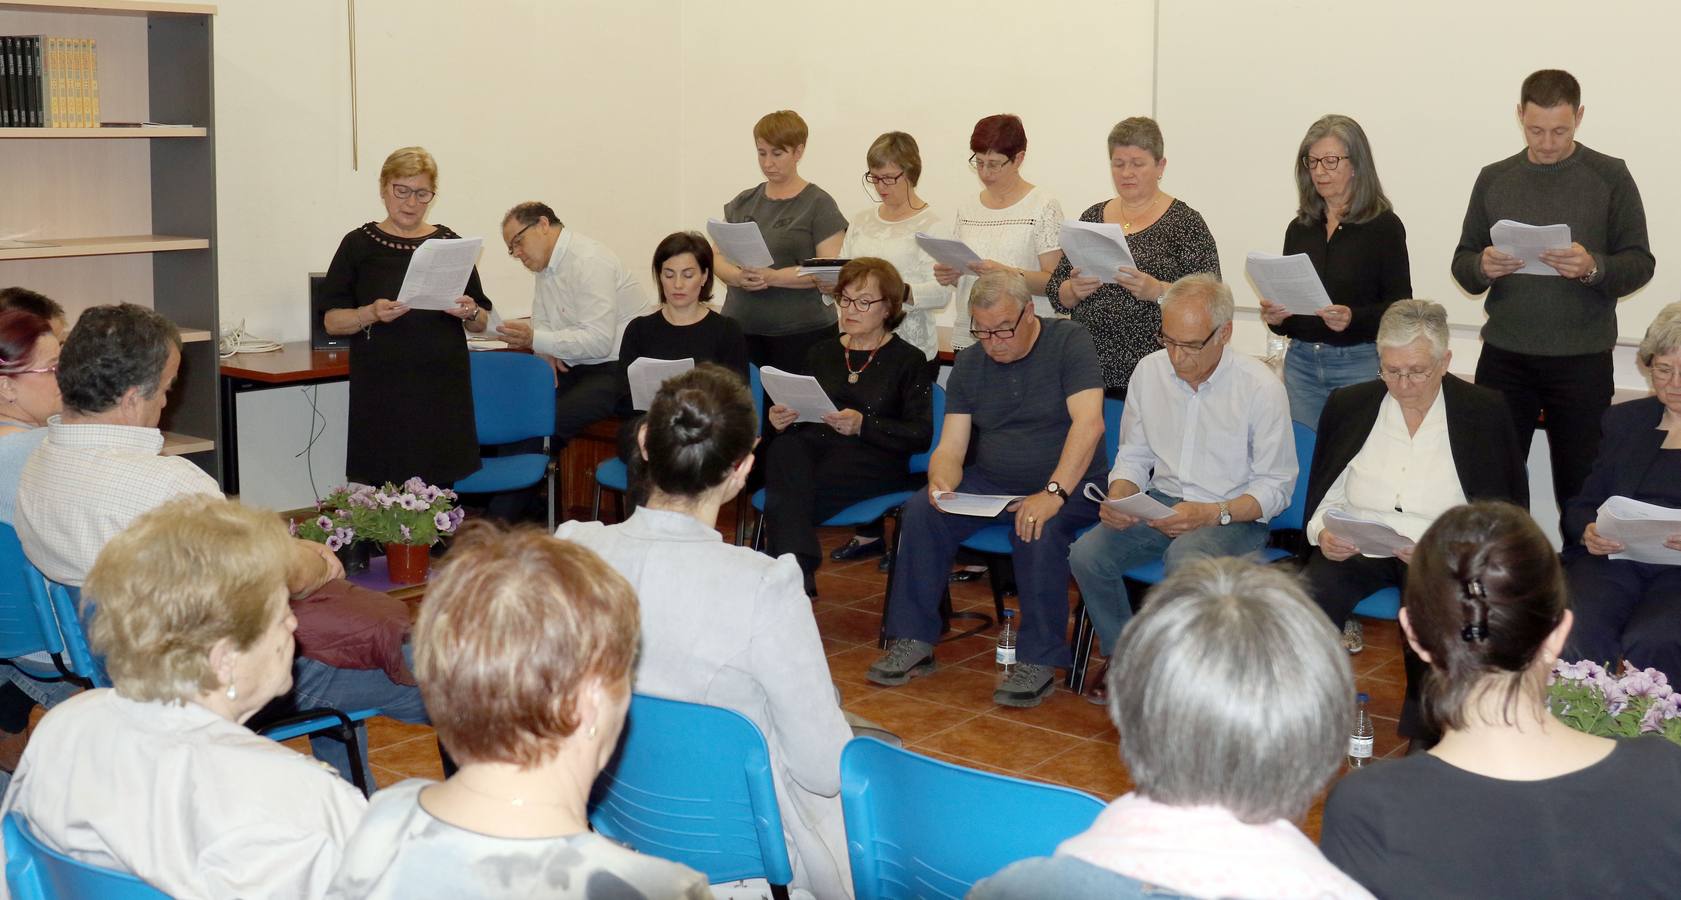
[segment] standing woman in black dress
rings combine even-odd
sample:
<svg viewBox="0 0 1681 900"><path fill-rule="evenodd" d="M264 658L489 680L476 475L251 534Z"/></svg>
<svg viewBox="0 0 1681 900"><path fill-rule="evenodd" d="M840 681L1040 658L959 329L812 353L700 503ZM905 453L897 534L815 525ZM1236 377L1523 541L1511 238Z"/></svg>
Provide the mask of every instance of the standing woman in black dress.
<svg viewBox="0 0 1681 900"><path fill-rule="evenodd" d="M366 484L401 483L415 475L433 485L448 485L481 467L470 384L469 354L461 329L482 333L488 323L490 305L474 268L465 291L451 311L414 310L396 301L414 251L427 239L460 239L450 227L428 224L425 217L437 190L438 172L434 158L421 147L407 147L392 152L380 171L380 194L388 215L381 222L365 224L343 237L325 279L325 328L330 334L351 335L347 477Z"/></svg>

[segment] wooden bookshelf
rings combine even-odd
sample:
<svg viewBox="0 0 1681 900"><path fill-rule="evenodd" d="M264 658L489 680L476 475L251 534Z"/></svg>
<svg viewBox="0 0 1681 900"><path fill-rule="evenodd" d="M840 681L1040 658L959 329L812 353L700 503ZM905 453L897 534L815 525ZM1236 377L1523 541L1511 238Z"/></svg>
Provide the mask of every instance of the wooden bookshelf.
<svg viewBox="0 0 1681 900"><path fill-rule="evenodd" d="M39 239L50 246L9 249L0 249L0 260L46 259L209 249L209 239L166 235L123 235L91 238Z"/></svg>
<svg viewBox="0 0 1681 900"><path fill-rule="evenodd" d="M179 329L180 340L184 343L195 343L206 342L214 340L214 336L211 331L200 329Z"/></svg>
<svg viewBox="0 0 1681 900"><path fill-rule="evenodd" d="M208 129L201 127L179 126L139 127L127 126L105 126L94 128L31 128L10 127L0 128L0 140L89 139L141 139L164 138L202 138L207 136Z"/></svg>
<svg viewBox="0 0 1681 900"><path fill-rule="evenodd" d="M162 455L169 456L179 456L216 450L216 442L212 439L202 438L171 432L164 432L165 440Z"/></svg>
<svg viewBox="0 0 1681 900"><path fill-rule="evenodd" d="M113 13L143 15L154 14L215 15L216 7L212 4L160 2L148 2L144 0L89 0L77 3L67 3L62 0L4 0L0 5L0 10L11 8L60 13Z"/></svg>

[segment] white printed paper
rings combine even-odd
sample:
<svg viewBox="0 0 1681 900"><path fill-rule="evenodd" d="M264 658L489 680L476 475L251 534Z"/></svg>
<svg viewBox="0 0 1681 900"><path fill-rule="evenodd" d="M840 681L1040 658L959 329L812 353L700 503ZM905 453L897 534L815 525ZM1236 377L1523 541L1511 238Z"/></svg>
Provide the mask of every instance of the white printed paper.
<svg viewBox="0 0 1681 900"><path fill-rule="evenodd" d="M715 219L708 219L707 230L713 242L725 258L738 266L758 268L769 268L775 264L757 222L730 223Z"/></svg>
<svg viewBox="0 0 1681 900"><path fill-rule="evenodd" d="M670 360L642 357L631 363L627 368L627 376L634 410L645 411L650 408L654 398L664 381L693 369L696 361L691 357L678 360Z"/></svg>
<svg viewBox="0 0 1681 900"><path fill-rule="evenodd" d="M1293 315L1314 315L1332 302L1309 257L1304 252L1286 256L1256 251L1248 253L1246 261L1246 272L1254 283L1259 295L1269 301L1283 306Z"/></svg>
<svg viewBox="0 0 1681 900"><path fill-rule="evenodd" d="M1060 238L1061 247L1072 267L1080 270L1082 277L1095 277L1105 284L1118 284L1116 273L1119 267L1137 268L1121 226L1113 223L1090 223L1072 220L1062 222Z"/></svg>
<svg viewBox="0 0 1681 900"><path fill-rule="evenodd" d="M938 509L948 513L989 518L994 517L1005 511L1008 506L1026 498L1022 496L975 494L953 492L941 492L933 496Z"/></svg>
<svg viewBox="0 0 1681 900"><path fill-rule="evenodd" d="M1398 533L1383 523L1351 516L1339 510L1328 510L1325 515L1325 528L1341 539L1354 545L1363 556L1378 558L1396 557L1400 551L1413 547L1414 541Z"/></svg>
<svg viewBox="0 0 1681 900"><path fill-rule="evenodd" d="M473 269L482 249L482 238L441 239L433 238L423 242L412 255L396 301L415 309L446 311L455 309L457 300L463 295Z"/></svg>
<svg viewBox="0 0 1681 900"><path fill-rule="evenodd" d="M1525 263L1516 273L1559 277L1558 271L1540 260L1540 252L1547 250L1560 250L1569 248L1572 243L1570 228L1565 224L1534 226L1502 218L1491 227L1490 233L1492 245L1499 251L1522 259Z"/></svg>
<svg viewBox="0 0 1681 900"><path fill-rule="evenodd" d="M936 262L967 274L971 274L970 264L982 262L982 258L964 242L958 239L937 237L923 232L916 232L915 237L918 246Z"/></svg>
<svg viewBox="0 0 1681 900"><path fill-rule="evenodd" d="M760 371L762 386L774 404L794 409L799 415L795 422L821 422L824 415L837 412L837 408L814 376L792 374L771 366L763 366Z"/></svg>
<svg viewBox="0 0 1681 900"><path fill-rule="evenodd" d="M1106 507L1132 517L1145 520L1157 520L1170 517L1175 514L1174 510L1142 491L1124 498L1110 499L1094 484L1087 482L1083 493L1086 497Z"/></svg>
<svg viewBox="0 0 1681 900"><path fill-rule="evenodd" d="M1681 511L1635 500L1622 496L1614 496L1607 499L1598 510L1597 529L1600 536L1621 543L1625 548L1622 552L1611 554L1610 559L1626 559L1638 562L1673 565L1681 564L1681 552L1667 547L1663 543L1672 535L1681 534Z"/></svg>

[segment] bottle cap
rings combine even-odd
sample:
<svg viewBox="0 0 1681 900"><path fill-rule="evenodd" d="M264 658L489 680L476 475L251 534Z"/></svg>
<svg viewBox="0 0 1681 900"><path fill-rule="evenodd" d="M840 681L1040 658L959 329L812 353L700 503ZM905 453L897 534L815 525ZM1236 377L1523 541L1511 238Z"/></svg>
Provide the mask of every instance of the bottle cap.
<svg viewBox="0 0 1681 900"><path fill-rule="evenodd" d="M1357 703L1367 703L1369 700L1369 694L1362 692L1357 694Z"/></svg>
<svg viewBox="0 0 1681 900"><path fill-rule="evenodd" d="M1011 609L1005 609L1002 613L1003 619L1010 619L1014 618L1015 614L1015 610Z"/></svg>

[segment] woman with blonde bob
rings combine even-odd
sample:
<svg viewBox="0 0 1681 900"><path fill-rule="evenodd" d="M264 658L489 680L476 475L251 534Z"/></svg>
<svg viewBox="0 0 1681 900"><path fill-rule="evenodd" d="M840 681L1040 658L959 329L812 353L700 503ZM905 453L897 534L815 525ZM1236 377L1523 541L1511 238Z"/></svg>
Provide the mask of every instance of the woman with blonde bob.
<svg viewBox="0 0 1681 900"><path fill-rule="evenodd" d="M628 707L640 623L636 596L625 580L591 551L529 527L513 529L480 520L462 529L439 576L430 583L415 635L415 670L440 740L460 767L446 782L411 779L377 794L362 827L353 838L329 896L347 898L470 897L480 898L711 897L705 878L684 866L635 853L590 831L586 809L591 786L615 750Z"/></svg>
<svg viewBox="0 0 1681 900"><path fill-rule="evenodd" d="M114 687L84 692L49 711L33 734L0 811L21 813L44 844L83 862L132 873L171 896L184 898L265 897L323 897L350 834L365 811L365 799L328 767L246 729L242 723L291 686L295 619L289 607L286 577L292 541L277 516L223 499L196 494L171 501L141 516L104 546L82 590L91 612L90 639L93 651L103 656Z"/></svg>

